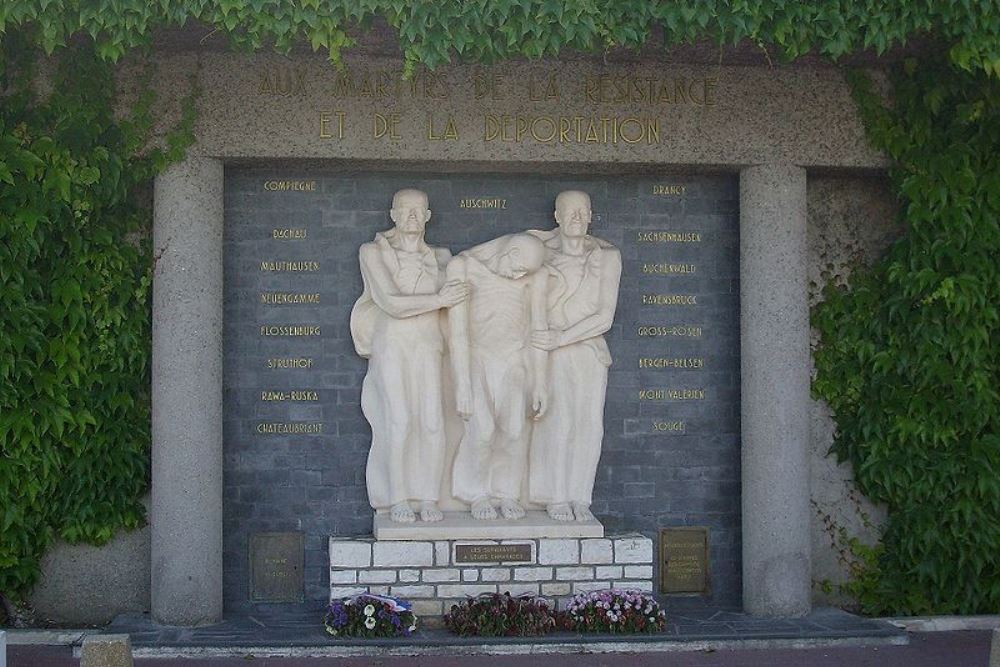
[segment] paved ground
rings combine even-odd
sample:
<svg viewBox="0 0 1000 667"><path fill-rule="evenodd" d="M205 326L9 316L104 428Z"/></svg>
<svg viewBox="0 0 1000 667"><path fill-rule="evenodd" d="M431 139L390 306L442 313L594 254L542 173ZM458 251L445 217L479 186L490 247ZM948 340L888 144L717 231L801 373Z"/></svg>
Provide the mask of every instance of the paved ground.
<svg viewBox="0 0 1000 667"><path fill-rule="evenodd" d="M316 658L310 659L278 658L176 659L136 659L136 667L460 667L468 665L479 667L534 667L544 661L546 667L893 667L988 667L991 634L983 631L963 631L913 634L908 646L892 646L841 648L724 651L687 653L683 652L635 654L500 656L457 657L439 656L388 658ZM70 647L43 647L9 646L8 667L78 667Z"/></svg>
<svg viewBox="0 0 1000 667"><path fill-rule="evenodd" d="M889 643L905 634L902 630L886 622L859 617L834 608L818 608L805 617L790 619L753 618L742 612L701 607L687 609L671 608L665 632L652 635L583 636L570 633L557 633L527 640L534 644L612 642L644 643L708 641L721 642L753 639L812 640L852 640L867 639L871 643ZM228 614L222 622L209 626L194 628L174 628L155 625L147 615L121 615L105 630L111 634L130 634L133 647L250 647L269 646L328 647L335 643L352 643L348 641L334 642L323 630L320 621L324 609L301 605L286 605L271 609L261 608L250 614ZM440 628L432 628L425 625L409 639L357 640L353 642L367 646L380 645L397 648L401 646L462 646L482 644L482 639L457 637ZM524 644L526 640L518 638L491 639L490 644Z"/></svg>

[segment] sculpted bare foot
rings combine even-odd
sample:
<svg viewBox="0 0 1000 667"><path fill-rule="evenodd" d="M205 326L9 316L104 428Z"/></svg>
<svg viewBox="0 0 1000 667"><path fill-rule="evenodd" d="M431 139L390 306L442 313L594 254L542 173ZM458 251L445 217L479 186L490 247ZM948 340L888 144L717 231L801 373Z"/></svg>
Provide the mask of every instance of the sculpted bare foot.
<svg viewBox="0 0 1000 667"><path fill-rule="evenodd" d="M559 521L570 521L574 519L574 516L570 505L565 503L556 503L547 506L547 514L553 519Z"/></svg>
<svg viewBox="0 0 1000 667"><path fill-rule="evenodd" d="M390 511L390 518L393 522L404 523L411 523L415 521L416 517L408 502L404 501L393 506Z"/></svg>
<svg viewBox="0 0 1000 667"><path fill-rule="evenodd" d="M481 498L474 501L471 506L471 513L474 518L478 520L489 520L497 518L497 512L488 498Z"/></svg>
<svg viewBox="0 0 1000 667"><path fill-rule="evenodd" d="M437 522L443 520L443 514L435 502L422 502L420 509L420 519L424 522Z"/></svg>
<svg viewBox="0 0 1000 667"><path fill-rule="evenodd" d="M573 503L573 510L576 520L580 522L595 520L595 517L588 507L590 506L580 503Z"/></svg>
<svg viewBox="0 0 1000 667"><path fill-rule="evenodd" d="M523 518L525 515L525 510L517 501L509 499L501 499L499 503L500 512L504 519L513 520Z"/></svg>

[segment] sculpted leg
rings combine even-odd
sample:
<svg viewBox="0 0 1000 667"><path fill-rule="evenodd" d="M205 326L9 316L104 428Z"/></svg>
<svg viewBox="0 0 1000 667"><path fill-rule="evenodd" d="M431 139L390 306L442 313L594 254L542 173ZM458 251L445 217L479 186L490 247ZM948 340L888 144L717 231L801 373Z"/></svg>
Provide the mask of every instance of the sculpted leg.
<svg viewBox="0 0 1000 667"><path fill-rule="evenodd" d="M501 498L499 501L500 512L503 518L510 520L516 520L524 517L526 513L522 505L513 499L505 498Z"/></svg>
<svg viewBox="0 0 1000 667"><path fill-rule="evenodd" d="M404 501L392 506L390 513L390 518L393 522L406 523L411 523L415 521L416 517L408 502Z"/></svg>
<svg viewBox="0 0 1000 667"><path fill-rule="evenodd" d="M474 518L478 520L489 520L498 518L496 510L488 497L482 497L472 502L471 507L471 513Z"/></svg>
<svg viewBox="0 0 1000 667"><path fill-rule="evenodd" d="M553 519L559 521L571 521L575 518L572 509L568 503L554 503L547 506L547 514Z"/></svg>
<svg viewBox="0 0 1000 667"><path fill-rule="evenodd" d="M426 522L435 522L443 520L443 513L438 507L436 502L430 501L423 501L420 506L420 520Z"/></svg>
<svg viewBox="0 0 1000 667"><path fill-rule="evenodd" d="M591 511L588 504L576 502L572 506L576 520L582 522L593 520L596 518Z"/></svg>

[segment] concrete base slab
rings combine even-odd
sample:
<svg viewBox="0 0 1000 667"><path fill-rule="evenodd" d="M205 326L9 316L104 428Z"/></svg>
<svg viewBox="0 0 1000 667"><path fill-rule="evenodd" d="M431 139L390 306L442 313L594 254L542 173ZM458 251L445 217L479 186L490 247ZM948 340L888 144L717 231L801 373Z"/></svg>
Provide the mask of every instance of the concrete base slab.
<svg viewBox="0 0 1000 667"><path fill-rule="evenodd" d="M890 617L881 619L909 632L944 632L978 630L992 630L1000 627L1000 615L970 615L964 616L945 615L941 616L913 617Z"/></svg>
<svg viewBox="0 0 1000 667"><path fill-rule="evenodd" d="M431 523L420 522L410 523L393 523L387 515L379 514L374 517L373 533L376 540L441 540L478 539L489 540L500 539L571 538L604 538L604 526L596 519L587 522L553 520L543 511L528 511L524 518L517 520L476 520L467 512L446 512L443 521Z"/></svg>
<svg viewBox="0 0 1000 667"><path fill-rule="evenodd" d="M700 610L675 611L667 604L667 629L660 635L583 635L564 633L528 638L460 637L421 625L412 637L393 639L334 639L325 633L317 619L322 617L323 605L305 604L272 611L261 609L251 615L227 615L222 623L207 627L184 629L155 625L148 616L122 615L107 630L130 633L135 657L243 657L359 657L474 655L533 655L551 653L625 653L676 652L739 649L906 645L910 641L906 632L885 622L858 617L835 609L822 609L798 619L757 619L740 612L708 608Z"/></svg>

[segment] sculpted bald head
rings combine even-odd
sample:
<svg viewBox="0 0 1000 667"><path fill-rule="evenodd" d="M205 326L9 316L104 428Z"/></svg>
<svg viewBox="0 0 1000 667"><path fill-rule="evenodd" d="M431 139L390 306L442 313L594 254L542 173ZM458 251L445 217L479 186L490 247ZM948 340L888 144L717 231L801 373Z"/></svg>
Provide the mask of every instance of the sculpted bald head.
<svg viewBox="0 0 1000 667"><path fill-rule="evenodd" d="M541 268L545 258L545 246L538 238L529 234L520 233L511 235L507 238L504 248L497 261L496 272L507 278L518 279Z"/></svg>
<svg viewBox="0 0 1000 667"><path fill-rule="evenodd" d="M589 194L580 190L567 190L559 193L555 201L555 219L563 235L571 237L586 236L592 216L591 200Z"/></svg>
<svg viewBox="0 0 1000 667"><path fill-rule="evenodd" d="M431 215L428 197L423 191L412 188L406 188L396 192L393 197L390 217L401 232L408 233L418 233L423 232L425 226Z"/></svg>

